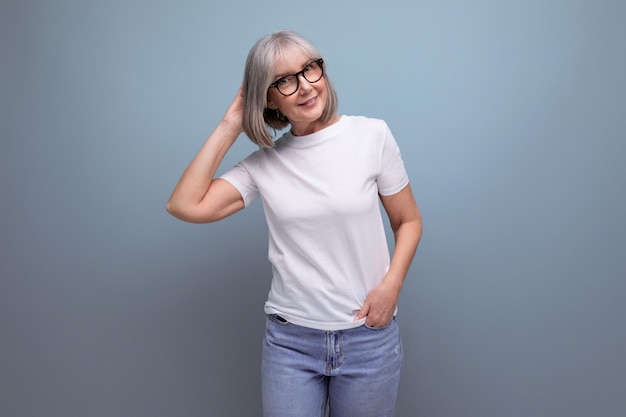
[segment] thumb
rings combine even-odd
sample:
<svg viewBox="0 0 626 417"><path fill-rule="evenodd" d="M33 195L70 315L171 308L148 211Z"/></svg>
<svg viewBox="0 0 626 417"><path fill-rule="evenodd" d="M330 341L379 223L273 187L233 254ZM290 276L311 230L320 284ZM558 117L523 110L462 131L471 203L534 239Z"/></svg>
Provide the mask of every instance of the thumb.
<svg viewBox="0 0 626 417"><path fill-rule="evenodd" d="M357 321L367 316L369 312L370 306L369 302L367 299L366 301L362 307L357 314L355 321Z"/></svg>

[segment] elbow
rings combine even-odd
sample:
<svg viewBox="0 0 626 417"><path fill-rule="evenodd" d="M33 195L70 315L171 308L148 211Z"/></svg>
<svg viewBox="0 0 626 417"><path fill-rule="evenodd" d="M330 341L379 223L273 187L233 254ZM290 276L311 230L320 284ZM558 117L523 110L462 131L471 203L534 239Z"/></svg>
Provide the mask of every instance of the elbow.
<svg viewBox="0 0 626 417"><path fill-rule="evenodd" d="M423 227L421 217L418 215L417 217L400 223L395 227L391 227L397 240L399 235L401 234L414 241L416 246L418 245L421 239L422 235Z"/></svg>
<svg viewBox="0 0 626 417"><path fill-rule="evenodd" d="M193 219L192 211L187 209L179 204L177 204L170 199L166 204L165 208L168 213L174 217L180 220L187 222L194 223L198 223L198 221Z"/></svg>
<svg viewBox="0 0 626 417"><path fill-rule="evenodd" d="M169 200L166 204L165 208L167 212L168 213L174 217L183 220L184 215L182 210L176 204L171 201L173 200Z"/></svg>
<svg viewBox="0 0 626 417"><path fill-rule="evenodd" d="M421 240L423 232L423 224L421 218L419 218L417 222L416 229L416 235L418 243Z"/></svg>
<svg viewBox="0 0 626 417"><path fill-rule="evenodd" d="M421 239L423 230L423 226L421 214L418 211L412 223L413 231L418 243Z"/></svg>
<svg viewBox="0 0 626 417"><path fill-rule="evenodd" d="M190 223L198 224L211 223L217 221L222 218L209 211L199 209L199 207L193 206L188 206L174 203L171 200L166 203L166 210L169 214L178 219Z"/></svg>
<svg viewBox="0 0 626 417"><path fill-rule="evenodd" d="M421 237L423 228L421 220L419 218L412 221L406 223L406 229L410 231L411 235L415 236L418 241Z"/></svg>

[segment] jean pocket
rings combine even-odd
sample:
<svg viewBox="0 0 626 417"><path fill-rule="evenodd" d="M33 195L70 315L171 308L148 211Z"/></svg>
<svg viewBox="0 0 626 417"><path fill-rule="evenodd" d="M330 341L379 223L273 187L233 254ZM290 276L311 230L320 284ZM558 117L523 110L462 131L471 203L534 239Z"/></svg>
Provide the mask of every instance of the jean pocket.
<svg viewBox="0 0 626 417"><path fill-rule="evenodd" d="M368 325L365 323L362 325L366 328L373 331L383 331L387 329L394 323L395 319L395 317L393 317L388 323L382 326L376 327Z"/></svg>

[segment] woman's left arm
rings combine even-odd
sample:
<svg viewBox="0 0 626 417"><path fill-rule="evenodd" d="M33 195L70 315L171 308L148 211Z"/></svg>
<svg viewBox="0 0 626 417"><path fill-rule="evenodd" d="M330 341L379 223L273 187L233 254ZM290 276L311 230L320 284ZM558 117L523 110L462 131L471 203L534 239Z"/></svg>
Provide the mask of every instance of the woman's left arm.
<svg viewBox="0 0 626 417"><path fill-rule="evenodd" d="M366 325L374 327L380 327L386 325L392 319L404 280L416 252L422 234L422 223L420 213L409 184L398 193L388 196L380 196L383 205L388 215L395 239L395 247L388 272L379 285L369 293L363 306L357 315L357 320L366 317Z"/></svg>

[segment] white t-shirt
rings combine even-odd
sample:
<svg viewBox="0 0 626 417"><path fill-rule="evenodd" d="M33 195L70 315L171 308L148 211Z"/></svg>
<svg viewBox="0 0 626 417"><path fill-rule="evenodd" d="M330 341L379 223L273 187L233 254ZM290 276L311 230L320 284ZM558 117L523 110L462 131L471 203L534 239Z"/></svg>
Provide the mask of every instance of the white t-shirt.
<svg viewBox="0 0 626 417"><path fill-rule="evenodd" d="M261 196L269 232L268 258L272 266L273 277L264 312L278 314L294 324L324 330L346 329L361 325L364 320L354 320L371 289L378 285L389 268L390 258L381 212L378 195L392 195L402 190L409 182L399 149L385 121L357 116L342 116L338 122L311 135L297 136L287 133L277 140L273 148L261 148L221 176L239 190L246 206Z"/></svg>

